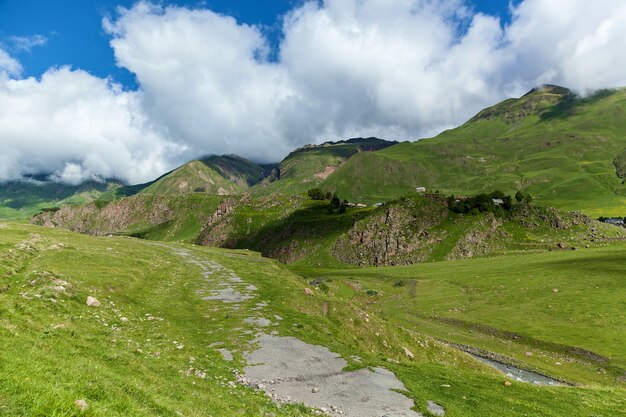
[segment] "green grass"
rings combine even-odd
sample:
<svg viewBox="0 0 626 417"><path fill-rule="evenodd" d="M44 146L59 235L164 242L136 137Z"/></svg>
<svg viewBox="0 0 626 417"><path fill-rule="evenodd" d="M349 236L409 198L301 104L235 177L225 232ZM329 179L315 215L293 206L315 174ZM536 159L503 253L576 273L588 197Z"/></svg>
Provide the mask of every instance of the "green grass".
<svg viewBox="0 0 626 417"><path fill-rule="evenodd" d="M167 245L120 237L100 238L11 223L0 230L0 414L10 416L127 416L201 416L284 416L313 415L303 407L273 405L266 396L241 386L229 387L235 369L242 369L241 350L247 349L251 337L238 330L251 309L260 299L269 302L265 315L280 314L284 319L277 328L282 333L327 346L345 357L360 355L364 362L360 366L348 358L351 368L362 366L384 366L394 371L404 382L419 411L425 412L427 399L445 405L448 416L558 416L587 415L618 416L623 408L626 389L609 379L579 387L544 388L515 382L510 388L502 384L506 378L432 338L427 327L416 326L407 318L423 304L403 294L412 288L392 286L397 278L425 280L417 293L428 311L459 304L458 290L469 281L484 290L484 300L466 314L492 324L508 320L511 327L522 327L524 299L493 288L511 267L525 265L532 272L582 271L583 252L474 261L437 263L411 268L315 271L327 277L328 293L318 290L311 296L303 295L304 280L279 264L248 251L232 251L172 244L174 248L184 247L198 257L219 262L258 288L259 298L242 304L242 311L224 310L217 301L203 301L196 292L206 285L195 266L177 257ZM623 265L618 256L623 246L587 252L589 274L606 273L603 314L607 328L599 331L580 322L574 327L561 327L561 314L527 316L565 338L589 339L603 337L590 346L605 354L623 355L623 285L618 278ZM558 295L577 301L582 312L596 299L592 288L570 281ZM235 362L225 362L208 344L220 341L235 352ZM89 294L95 296L104 304L98 309L87 308L84 301ZM70 285L65 293L53 292L54 279L66 280ZM505 307L514 304L490 320L487 304ZM91 407L82 415L73 404L76 399L85 399ZM205 371L206 379L184 375L190 367ZM568 378L583 379L568 365L562 368ZM401 351L408 346L416 356L412 362ZM538 331L537 338L546 334L527 322L528 330ZM378 289L378 296L367 296L366 289ZM568 277L557 275L557 286ZM148 314L164 320L147 320ZM591 299L580 304L582 294ZM545 284L549 293L554 281ZM473 275L488 276L483 281ZM611 333L616 340L606 340Z"/></svg>
<svg viewBox="0 0 626 417"><path fill-rule="evenodd" d="M625 312L626 284L624 273L626 269L625 243L617 243L602 248L523 255L512 255L482 259L428 263L414 266L340 270L290 267L296 272L309 278L324 277L331 280L337 293L346 296L345 283L357 283L363 290L371 289L383 294L372 310L389 321L448 341L482 348L520 361L547 374L576 383L623 386L626 369L626 318ZM583 352L575 351L572 347L587 350L608 359L597 360ZM346 298L360 302L363 296L354 295ZM531 358L524 355L527 351L535 352Z"/></svg>

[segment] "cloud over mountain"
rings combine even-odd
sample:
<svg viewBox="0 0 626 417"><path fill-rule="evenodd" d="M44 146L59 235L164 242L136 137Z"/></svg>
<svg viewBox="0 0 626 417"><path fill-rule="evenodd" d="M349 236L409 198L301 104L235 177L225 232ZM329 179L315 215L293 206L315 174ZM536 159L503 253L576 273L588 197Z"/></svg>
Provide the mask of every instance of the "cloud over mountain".
<svg viewBox="0 0 626 417"><path fill-rule="evenodd" d="M622 0L603 0L592 4L582 0L525 0L512 9L512 22L504 27L497 18L473 12L469 3L461 0L328 0L307 2L285 15L277 57L270 54L271 46L262 28L238 23L235 19L208 10L168 7L142 2L103 22L119 65L136 74L139 91L123 91L119 86L75 69L52 69L39 80L19 78L19 63L0 49L0 139L4 148L0 180L35 171L55 171L59 179L73 182L92 176L114 176L131 182L146 181L189 158L208 153L235 153L262 161L277 160L296 145L359 135L374 135L401 140L418 139L462 122L482 108L511 95L520 94L540 83L558 83L584 92L625 85L626 5Z"/></svg>

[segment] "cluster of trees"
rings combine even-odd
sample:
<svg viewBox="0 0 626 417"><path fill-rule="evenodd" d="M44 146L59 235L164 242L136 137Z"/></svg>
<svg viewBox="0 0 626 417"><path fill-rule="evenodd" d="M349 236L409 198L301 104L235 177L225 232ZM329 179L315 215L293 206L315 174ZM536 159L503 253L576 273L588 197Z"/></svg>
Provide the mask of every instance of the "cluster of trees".
<svg viewBox="0 0 626 417"><path fill-rule="evenodd" d="M526 194L521 192L522 191L517 191L516 195L515 193L515 198L516 202L521 203L529 204L531 203L533 199L531 194L530 193Z"/></svg>
<svg viewBox="0 0 626 417"><path fill-rule="evenodd" d="M532 201L532 196L518 191L514 198L510 196L505 194L501 191L495 191L489 194L485 193L462 199L458 199L453 195L449 196L447 200L450 210L456 213L467 214L477 214L486 212L490 212L498 215L502 215L512 210L514 203L514 199L517 203L524 204L530 204Z"/></svg>
<svg viewBox="0 0 626 417"><path fill-rule="evenodd" d="M315 188L308 190L307 194L308 194L309 198L313 199L314 200L331 200L333 196L334 195L330 192L324 192L319 188Z"/></svg>
<svg viewBox="0 0 626 417"><path fill-rule="evenodd" d="M308 190L307 194L311 199L316 200L329 200L328 211L329 214L332 214L336 212L345 213L349 204L347 200L344 199L343 201L338 197L336 193L324 192L318 188L314 188L309 190Z"/></svg>

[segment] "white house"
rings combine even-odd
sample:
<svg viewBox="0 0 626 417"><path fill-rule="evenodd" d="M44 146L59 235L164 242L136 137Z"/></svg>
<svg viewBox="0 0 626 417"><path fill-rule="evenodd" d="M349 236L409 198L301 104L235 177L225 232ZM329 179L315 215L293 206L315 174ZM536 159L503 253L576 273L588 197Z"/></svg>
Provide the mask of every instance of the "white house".
<svg viewBox="0 0 626 417"><path fill-rule="evenodd" d="M422 193L426 192L426 188L424 187L416 187L416 192L421 193Z"/></svg>

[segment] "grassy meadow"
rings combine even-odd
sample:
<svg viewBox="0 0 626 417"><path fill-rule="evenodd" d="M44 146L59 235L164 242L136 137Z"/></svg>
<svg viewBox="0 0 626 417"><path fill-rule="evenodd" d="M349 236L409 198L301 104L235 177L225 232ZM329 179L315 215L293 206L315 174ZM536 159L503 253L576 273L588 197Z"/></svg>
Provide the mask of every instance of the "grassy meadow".
<svg viewBox="0 0 626 417"><path fill-rule="evenodd" d="M419 266L344 270L303 268L290 270L251 251L217 249L177 243L160 243L122 237L96 237L14 223L0 224L0 414L11 416L150 416L283 416L314 415L310 409L294 405L277 406L263 394L236 383L234 373L243 367L243 352L249 349L256 330L245 322L260 302L267 303L263 316L280 315L275 331L328 347L348 360L350 370L366 366L383 366L397 373L420 412L427 415L427 399L444 405L448 416L619 416L625 405L626 389L616 373L624 367L624 317L623 244L578 251L423 264ZM217 262L258 288L257 298L241 302L240 310L226 309L220 300L203 300L199 293L208 287L198 267L175 253L183 248L198 258ZM541 387L516 382L506 387L507 377L475 361L443 340L474 345L517 359L529 367L571 383L561 387ZM439 320L433 318L453 318L521 335L520 341ZM588 349L608 359L604 364L588 363L564 349L565 345ZM234 352L234 362L226 361L213 346L216 342ZM97 309L84 304L87 296L94 296L103 304ZM82 412L73 403L83 398L90 407ZM533 350L533 357L518 356L522 350ZM305 295L304 287L313 288L313 295ZM410 349L414 356L411 361L403 350Z"/></svg>

